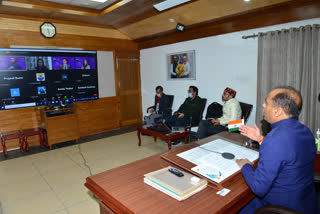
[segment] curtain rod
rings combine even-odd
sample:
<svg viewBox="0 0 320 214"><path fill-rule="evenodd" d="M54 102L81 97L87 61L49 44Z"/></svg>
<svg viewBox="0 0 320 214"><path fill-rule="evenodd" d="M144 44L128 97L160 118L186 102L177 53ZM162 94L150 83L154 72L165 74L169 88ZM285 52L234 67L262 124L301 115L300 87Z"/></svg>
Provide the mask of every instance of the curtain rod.
<svg viewBox="0 0 320 214"><path fill-rule="evenodd" d="M259 37L258 36L258 34L251 34L253 35L243 36L242 35L242 39L246 39Z"/></svg>
<svg viewBox="0 0 320 214"><path fill-rule="evenodd" d="M246 39L259 37L258 36L258 34L253 33L255 34L244 36L242 36L242 39ZM304 31L305 27L306 26L302 26L298 28L294 28L298 30L299 30L301 27ZM317 27L315 28L320 28L320 25L316 24L312 25L313 26ZM280 30L276 31L271 31L272 33L279 32L280 32L284 30ZM289 32L289 29L286 29L283 31L287 32ZM268 33L262 33L262 35L266 35Z"/></svg>

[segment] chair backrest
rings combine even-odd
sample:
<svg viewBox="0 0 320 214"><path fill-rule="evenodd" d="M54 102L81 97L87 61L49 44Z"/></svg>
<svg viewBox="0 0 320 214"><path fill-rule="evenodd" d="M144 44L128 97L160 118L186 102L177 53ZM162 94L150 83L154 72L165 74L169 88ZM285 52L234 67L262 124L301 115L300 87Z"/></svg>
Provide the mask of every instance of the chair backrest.
<svg viewBox="0 0 320 214"><path fill-rule="evenodd" d="M254 214L303 214L302 212L289 208L280 206L272 205L268 205L263 207L262 207L255 211Z"/></svg>
<svg viewBox="0 0 320 214"><path fill-rule="evenodd" d="M173 103L174 99L174 95L167 95L169 100L169 107L167 108L172 108Z"/></svg>
<svg viewBox="0 0 320 214"><path fill-rule="evenodd" d="M240 103L239 101L242 112L241 118L245 119L244 120L245 125L246 123L247 122L253 108L253 105L241 102Z"/></svg>
<svg viewBox="0 0 320 214"><path fill-rule="evenodd" d="M201 98L202 103L201 106L201 110L199 114L199 117L196 119L195 120L193 119L191 123L191 126L198 126L203 117L203 113L207 102L207 99L205 98Z"/></svg>

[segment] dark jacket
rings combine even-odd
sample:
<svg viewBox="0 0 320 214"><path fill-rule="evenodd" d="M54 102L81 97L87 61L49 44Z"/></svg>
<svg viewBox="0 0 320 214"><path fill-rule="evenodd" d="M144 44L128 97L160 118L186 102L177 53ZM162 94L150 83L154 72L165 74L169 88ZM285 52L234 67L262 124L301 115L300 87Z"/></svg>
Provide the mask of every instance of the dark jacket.
<svg viewBox="0 0 320 214"><path fill-rule="evenodd" d="M208 106L206 116L205 118L207 119L210 118L218 118L222 117L223 113L223 109L222 105L216 102L214 102Z"/></svg>
<svg viewBox="0 0 320 214"><path fill-rule="evenodd" d="M169 107L169 100L168 96L164 93L162 93L162 95L160 99L159 108L159 109L158 113L163 115L164 119L165 118L169 116L171 116L169 112L170 112ZM157 101L158 97L155 95L154 109L155 108L156 108Z"/></svg>
<svg viewBox="0 0 320 214"><path fill-rule="evenodd" d="M179 108L177 112L183 113L185 116L186 117L192 117L192 121L195 121L199 119L200 111L201 113L202 102L201 98L198 96L196 96L192 101L192 98L186 98L186 99L182 105Z"/></svg>

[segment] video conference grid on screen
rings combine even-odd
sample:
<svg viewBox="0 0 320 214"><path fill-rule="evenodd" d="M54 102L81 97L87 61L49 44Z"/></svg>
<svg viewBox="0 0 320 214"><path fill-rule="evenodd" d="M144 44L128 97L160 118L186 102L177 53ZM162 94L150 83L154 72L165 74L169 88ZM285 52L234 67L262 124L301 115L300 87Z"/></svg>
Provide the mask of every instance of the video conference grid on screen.
<svg viewBox="0 0 320 214"><path fill-rule="evenodd" d="M79 51L57 50L16 49L0 49L0 99L1 97L0 109L7 109L43 105L50 103L58 103L58 100L65 98L67 102L72 101L78 101L98 99L97 59L95 51Z"/></svg>

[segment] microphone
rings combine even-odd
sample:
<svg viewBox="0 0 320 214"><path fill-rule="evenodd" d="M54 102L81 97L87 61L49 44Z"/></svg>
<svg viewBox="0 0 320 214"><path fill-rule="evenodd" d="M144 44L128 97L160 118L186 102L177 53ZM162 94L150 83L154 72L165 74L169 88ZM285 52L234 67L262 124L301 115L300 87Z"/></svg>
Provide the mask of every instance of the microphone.
<svg viewBox="0 0 320 214"><path fill-rule="evenodd" d="M235 158L235 155L231 153L227 152L223 152L223 153L207 149L201 147L201 146L197 147L211 152L213 152L219 154L221 154L222 157L226 159L230 159L231 160Z"/></svg>

